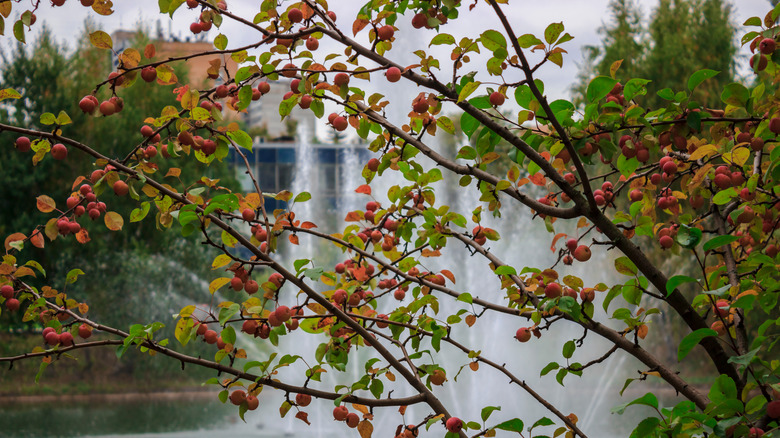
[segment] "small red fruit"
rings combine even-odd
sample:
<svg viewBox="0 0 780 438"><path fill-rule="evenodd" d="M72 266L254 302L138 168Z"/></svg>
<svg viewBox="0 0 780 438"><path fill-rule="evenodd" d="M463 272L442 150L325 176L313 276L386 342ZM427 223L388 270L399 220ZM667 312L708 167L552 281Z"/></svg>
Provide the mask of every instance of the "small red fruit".
<svg viewBox="0 0 780 438"><path fill-rule="evenodd" d="M8 285L3 285L5 286L0 287L0 294L3 298L7 299L11 299L13 297L14 293L14 289L12 286Z"/></svg>
<svg viewBox="0 0 780 438"><path fill-rule="evenodd" d="M775 51L776 47L776 41L771 38L764 38L759 44L759 51L763 54L767 55L771 55Z"/></svg>
<svg viewBox="0 0 780 438"><path fill-rule="evenodd" d="M575 250L572 255L577 260L581 262L587 262L591 257L591 251L589 247L585 245L579 245Z"/></svg>
<svg viewBox="0 0 780 438"><path fill-rule="evenodd" d="M769 402L767 405L767 415L771 418L776 419L780 418L780 400L776 400Z"/></svg>
<svg viewBox="0 0 780 438"><path fill-rule="evenodd" d="M310 36L306 41L305 45L308 50L313 51L317 50L319 46L319 40L315 38Z"/></svg>
<svg viewBox="0 0 780 438"><path fill-rule="evenodd" d="M232 288L236 291L240 291L244 286L243 281L238 277L233 277L230 282Z"/></svg>
<svg viewBox="0 0 780 438"><path fill-rule="evenodd" d="M391 25L386 25L381 27L377 30L377 37L379 40L386 41L392 39L394 35L394 29Z"/></svg>
<svg viewBox="0 0 780 438"><path fill-rule="evenodd" d="M524 342L522 343L529 341L531 337L531 333L530 329L526 327L521 327L523 328L518 329L516 333L515 338L520 342Z"/></svg>
<svg viewBox="0 0 780 438"><path fill-rule="evenodd" d="M157 72L155 68L151 66L146 66L148 67L143 68L141 72L141 76L144 81L147 82L152 82L156 80L157 78Z"/></svg>
<svg viewBox="0 0 780 438"><path fill-rule="evenodd" d="M389 67L386 72L385 75L388 81L393 83L399 81L401 78L401 71L399 68L395 67Z"/></svg>
<svg viewBox="0 0 780 438"><path fill-rule="evenodd" d="M251 395L247 395L246 400L247 405L247 409L251 411L256 410L259 406L259 399L255 396Z"/></svg>
<svg viewBox="0 0 780 438"><path fill-rule="evenodd" d="M244 289L247 293L251 295L258 292L259 288L259 284L254 280L248 280L244 285Z"/></svg>
<svg viewBox="0 0 780 438"><path fill-rule="evenodd" d="M238 406L245 402L247 397L245 391L241 390L236 390L230 394L229 398L232 404Z"/></svg>
<svg viewBox="0 0 780 438"><path fill-rule="evenodd" d="M247 208L242 211L242 216L245 221L253 221L255 218L255 213L252 209L248 208Z"/></svg>
<svg viewBox="0 0 780 438"><path fill-rule="evenodd" d="M58 144L53 145L51 149L51 153L53 158L57 160L64 160L67 156L67 147L60 143L56 143Z"/></svg>
<svg viewBox="0 0 780 438"><path fill-rule="evenodd" d="M21 152L26 152L30 151L31 147L31 142L29 138L24 136L17 138L17 139L15 143L16 148Z"/></svg>
<svg viewBox="0 0 780 438"><path fill-rule="evenodd" d="M561 296L562 292L561 286L557 283L553 282L554 283L550 283L545 287L544 292L546 297L549 298L556 298Z"/></svg>
<svg viewBox="0 0 780 438"><path fill-rule="evenodd" d="M205 341L209 344L214 344L216 343L218 339L218 335L216 331L212 330L206 330L203 336L204 336Z"/></svg>
<svg viewBox="0 0 780 438"><path fill-rule="evenodd" d="M341 86L347 85L349 83L350 79L349 75L343 72L341 73L336 74L333 81L334 85Z"/></svg>
<svg viewBox="0 0 780 438"><path fill-rule="evenodd" d="M73 339L74 341L72 334L69 332L64 332L59 335L59 342L61 345L65 347L73 345Z"/></svg>
<svg viewBox="0 0 780 438"><path fill-rule="evenodd" d="M358 423L359 425L360 420L359 416L355 413L349 413L346 418L346 422L348 426L348 427L353 428L357 427Z"/></svg>
<svg viewBox="0 0 780 438"><path fill-rule="evenodd" d="M347 129L348 125L347 119L341 116L337 116L333 121L333 127L338 131L343 131Z"/></svg>
<svg viewBox="0 0 780 438"><path fill-rule="evenodd" d="M458 433L462 430L463 426L463 421L456 417L450 417L446 422L445 426L448 431L452 433Z"/></svg>
<svg viewBox="0 0 780 438"><path fill-rule="evenodd" d="M492 92L489 98L490 103L494 106L498 106L502 105L505 101L505 96L499 92Z"/></svg>
<svg viewBox="0 0 780 438"><path fill-rule="evenodd" d="M129 190L129 186L125 182L121 180L117 180L113 185L113 189L116 195L119 196L124 196L128 194Z"/></svg>
<svg viewBox="0 0 780 438"><path fill-rule="evenodd" d="M414 28L419 29L426 26L427 24L428 19L425 13L418 13L413 17L411 22Z"/></svg>
<svg viewBox="0 0 780 438"><path fill-rule="evenodd" d="M303 19L303 14L301 10L297 8L293 8L288 11L288 18L291 22L296 23L300 23Z"/></svg>
<svg viewBox="0 0 780 438"><path fill-rule="evenodd" d="M81 324L78 329L78 335L83 339L88 339L92 334L92 330L90 326L86 324Z"/></svg>
<svg viewBox="0 0 780 438"><path fill-rule="evenodd" d="M306 394L303 394L299 393L298 395L297 393L295 400L297 405L302 407L306 407L310 404L312 399L310 395Z"/></svg>
<svg viewBox="0 0 780 438"><path fill-rule="evenodd" d="M344 406L339 406L335 408L334 407L333 413L334 419L337 421L344 421L347 417L349 414L348 409Z"/></svg>

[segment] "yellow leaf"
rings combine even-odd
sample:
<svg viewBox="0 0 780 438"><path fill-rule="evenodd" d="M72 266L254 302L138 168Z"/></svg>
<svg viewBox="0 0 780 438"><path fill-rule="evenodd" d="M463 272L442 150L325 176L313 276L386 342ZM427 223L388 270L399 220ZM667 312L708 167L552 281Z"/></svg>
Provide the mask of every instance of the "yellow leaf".
<svg viewBox="0 0 780 438"><path fill-rule="evenodd" d="M209 286L209 291L212 295L213 294L220 288L224 286L229 283L230 283L231 279L229 278L224 277L220 277L212 281Z"/></svg>
<svg viewBox="0 0 780 438"><path fill-rule="evenodd" d="M717 152L718 148L712 144L708 144L698 148L691 154L690 159L691 161L695 161L705 157L706 156L713 155Z"/></svg>
<svg viewBox="0 0 780 438"><path fill-rule="evenodd" d="M742 167L749 157L750 152L747 148L743 147L737 147L732 152L723 154L723 159L729 163L734 164Z"/></svg>
<svg viewBox="0 0 780 438"><path fill-rule="evenodd" d="M97 48L106 49L112 49L113 46L111 38L106 32L100 31L99 30L90 34L89 38L91 43Z"/></svg>
<svg viewBox="0 0 780 438"><path fill-rule="evenodd" d="M104 221L108 229L113 231L117 231L122 229L124 222L122 216L115 212L110 211L105 214Z"/></svg>
<svg viewBox="0 0 780 438"><path fill-rule="evenodd" d="M212 264L212 269L217 269L224 266L228 264L232 261L231 257L225 254L222 254L217 256L214 260Z"/></svg>
<svg viewBox="0 0 780 438"><path fill-rule="evenodd" d="M23 266L17 269L14 274L16 277L20 277L29 276L36 277L36 276L33 270L27 267Z"/></svg>

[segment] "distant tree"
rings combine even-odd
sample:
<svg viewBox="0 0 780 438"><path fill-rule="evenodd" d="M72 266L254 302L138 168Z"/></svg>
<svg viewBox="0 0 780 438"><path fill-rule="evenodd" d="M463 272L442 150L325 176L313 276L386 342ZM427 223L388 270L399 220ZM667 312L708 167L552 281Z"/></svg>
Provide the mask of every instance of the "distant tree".
<svg viewBox="0 0 780 438"><path fill-rule="evenodd" d="M578 100L582 100L587 83L584 79L596 75L610 76L610 69L616 61L623 60L615 78L620 79L638 77L652 81L647 85L647 95L636 99L645 107L656 107L664 104L665 100L658 95L658 91L668 88L676 92L684 89L691 74L706 67L721 72L695 90L694 98L706 106L717 106L721 97L716 91L734 80L735 57L737 50L735 34L736 29L732 21L733 6L724 0L661 0L654 9L646 29L641 19L641 8L631 0L612 0L609 5L611 20L598 31L602 36L601 46L585 46L586 63L581 70L578 83L573 87Z"/></svg>

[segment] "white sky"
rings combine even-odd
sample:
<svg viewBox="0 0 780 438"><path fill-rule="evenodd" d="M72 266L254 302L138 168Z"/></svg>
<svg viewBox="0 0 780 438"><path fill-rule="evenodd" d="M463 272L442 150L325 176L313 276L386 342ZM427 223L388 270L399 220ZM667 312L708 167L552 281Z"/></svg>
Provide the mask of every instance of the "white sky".
<svg viewBox="0 0 780 438"><path fill-rule="evenodd" d="M570 53L564 58L565 66L561 69L551 64L538 72L546 85L546 94L553 99L570 97L568 89L574 81L581 59L581 46L598 44L597 28L608 18L605 14L608 0L551 0L547 3L533 0L510 0L510 4L502 6L518 34L531 33L541 36L547 24L563 20L567 32L576 38L563 47ZM154 31L158 18L163 25L163 29L168 30L167 16L161 16L155 0L114 0L116 13L106 18L90 12L98 28L110 33L118 29L132 29L140 23ZM77 0L67 0L66 5L59 8L50 8L48 0L41 0L41 8L36 15L50 27L57 39L68 43L71 47L91 9L84 8ZM461 20L455 22L456 26L445 26L444 31L458 35L478 36L480 30L500 27L497 21L483 0L472 13L462 9ZM750 16L764 16L771 6L768 0L734 0L735 20L739 26ZM350 28L357 11L367 0L330 0L330 7L338 14L338 23ZM256 34L238 25L224 26L222 31L229 37L229 48L256 41ZM198 13L183 6L176 12L171 28L174 34L189 36L188 26L196 17ZM259 9L260 0L227 0L230 10L251 19ZM420 39L420 33L415 33L412 45L414 49L423 48L434 34L432 30ZM657 0L639 0L648 16L652 6L657 4ZM33 0L23 0L20 4L14 4L14 10L19 11ZM6 20L6 35L10 35L12 20ZM212 39L218 32L215 27L209 35ZM466 4L471 4L473 0L464 0ZM418 41L424 42L417 46Z"/></svg>

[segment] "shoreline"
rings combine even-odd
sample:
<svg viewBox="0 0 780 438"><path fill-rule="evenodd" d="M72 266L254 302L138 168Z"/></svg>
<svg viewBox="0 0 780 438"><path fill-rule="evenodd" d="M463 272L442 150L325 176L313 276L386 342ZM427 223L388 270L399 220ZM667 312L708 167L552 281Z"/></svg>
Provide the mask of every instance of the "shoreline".
<svg viewBox="0 0 780 438"><path fill-rule="evenodd" d="M210 398L217 400L217 396L218 391L210 390L205 390L201 388L192 388L188 390L179 389L174 391L130 392L104 393L82 394L60 394L56 395L52 394L30 395L0 395L0 406L12 404L70 402L129 402L145 400L152 398L156 400L174 400L179 401L183 399L192 400L204 400Z"/></svg>

